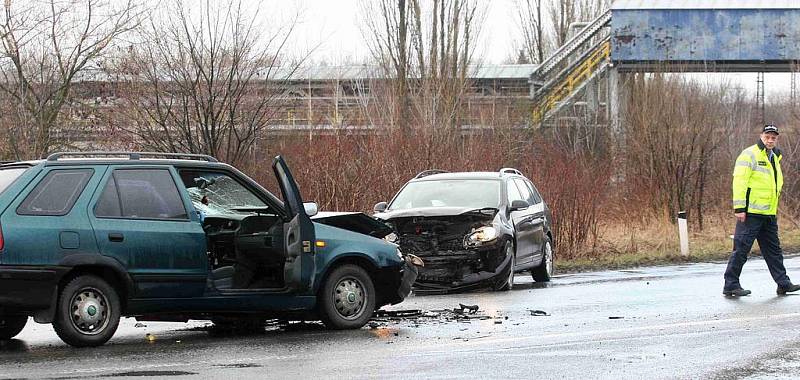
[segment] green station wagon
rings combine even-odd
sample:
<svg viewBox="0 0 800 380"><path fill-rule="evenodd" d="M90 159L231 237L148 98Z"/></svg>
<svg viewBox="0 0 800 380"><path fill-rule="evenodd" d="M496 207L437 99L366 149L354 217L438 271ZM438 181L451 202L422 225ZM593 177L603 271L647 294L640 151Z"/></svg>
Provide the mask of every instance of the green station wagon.
<svg viewBox="0 0 800 380"><path fill-rule="evenodd" d="M417 257L403 255L397 246L382 239L392 228L362 213L318 214L316 203L303 203L298 188L283 158L276 157L272 165L282 193L281 200L235 168L203 155L148 153L87 152L51 154L46 160L0 164L0 339L11 339L22 331L30 315L39 323L52 323L60 339L73 346L97 346L106 343L116 331L121 316L135 316L138 320L163 321L211 320L215 323L269 318L320 319L331 329L361 328L381 305L400 303L409 293L421 263Z"/></svg>

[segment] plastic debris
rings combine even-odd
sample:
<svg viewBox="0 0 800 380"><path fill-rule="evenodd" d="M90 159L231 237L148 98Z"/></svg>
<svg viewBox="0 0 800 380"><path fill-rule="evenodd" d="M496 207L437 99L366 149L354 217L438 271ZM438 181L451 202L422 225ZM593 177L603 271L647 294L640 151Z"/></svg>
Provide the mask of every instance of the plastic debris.
<svg viewBox="0 0 800 380"><path fill-rule="evenodd" d="M550 314L545 311L541 310L528 310L532 316L550 316Z"/></svg>
<svg viewBox="0 0 800 380"><path fill-rule="evenodd" d="M459 312L456 310L458 310L462 313L466 312L469 314L475 314L479 311L479 306L477 305L471 305L459 304L459 309L454 309L454 311Z"/></svg>
<svg viewBox="0 0 800 380"><path fill-rule="evenodd" d="M148 332L145 336L145 340L151 343L156 341L156 336L149 333Z"/></svg>

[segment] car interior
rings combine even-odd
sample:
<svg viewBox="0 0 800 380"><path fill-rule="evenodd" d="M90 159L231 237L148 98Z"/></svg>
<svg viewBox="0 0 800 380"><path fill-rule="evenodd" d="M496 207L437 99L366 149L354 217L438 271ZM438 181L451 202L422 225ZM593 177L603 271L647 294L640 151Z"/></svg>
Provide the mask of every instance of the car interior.
<svg viewBox="0 0 800 380"><path fill-rule="evenodd" d="M180 176L192 199L193 206L200 216L207 240L210 275L214 287L219 290L240 289L264 289L284 287L284 266L286 259L282 218L257 198L245 187L226 174L221 173L181 170Z"/></svg>

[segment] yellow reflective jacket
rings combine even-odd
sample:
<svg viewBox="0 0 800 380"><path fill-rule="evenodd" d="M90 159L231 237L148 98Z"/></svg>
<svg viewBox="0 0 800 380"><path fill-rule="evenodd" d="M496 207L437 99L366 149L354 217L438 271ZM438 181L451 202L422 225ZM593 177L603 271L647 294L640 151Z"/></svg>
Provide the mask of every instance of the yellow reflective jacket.
<svg viewBox="0 0 800 380"><path fill-rule="evenodd" d="M743 150L736 160L733 175L733 207L735 212L746 212L751 214L770 215L776 215L780 194L783 184L783 179L780 162L782 158L781 152L778 148L773 149L774 157L774 167L770 161L765 146L760 140L758 143Z"/></svg>

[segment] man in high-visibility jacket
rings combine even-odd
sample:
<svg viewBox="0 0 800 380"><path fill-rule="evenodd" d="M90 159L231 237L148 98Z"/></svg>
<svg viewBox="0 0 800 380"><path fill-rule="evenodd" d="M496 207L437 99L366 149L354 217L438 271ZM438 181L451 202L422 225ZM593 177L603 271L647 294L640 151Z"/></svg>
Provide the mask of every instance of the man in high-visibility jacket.
<svg viewBox="0 0 800 380"><path fill-rule="evenodd" d="M730 258L724 275L725 281L723 292L726 296L745 296L751 294L750 290L742 289L739 279L744 264L755 240L757 240L763 257L774 280L777 284L777 294L783 294L800 290L800 285L793 285L786 273L778 235L777 210L783 179L780 162L782 158L781 152L776 146L779 134L777 126L767 124L763 129L758 143L743 150L736 160L733 175L733 208L737 220L734 238L734 250Z"/></svg>

